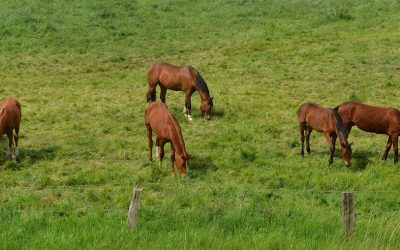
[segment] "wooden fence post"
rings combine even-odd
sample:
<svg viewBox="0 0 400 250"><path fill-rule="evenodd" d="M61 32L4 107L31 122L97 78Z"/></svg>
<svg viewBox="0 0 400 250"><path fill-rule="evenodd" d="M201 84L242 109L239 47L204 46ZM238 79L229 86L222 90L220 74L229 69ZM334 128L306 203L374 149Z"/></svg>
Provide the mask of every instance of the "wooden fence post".
<svg viewBox="0 0 400 250"><path fill-rule="evenodd" d="M129 207L128 216L128 223L131 229L136 229L137 227L137 212L139 204L140 193L141 189L135 187L132 194L132 199Z"/></svg>
<svg viewBox="0 0 400 250"><path fill-rule="evenodd" d="M355 224L354 200L354 197L352 192L342 192L343 215L343 229L346 237L348 238L351 234L354 228Z"/></svg>

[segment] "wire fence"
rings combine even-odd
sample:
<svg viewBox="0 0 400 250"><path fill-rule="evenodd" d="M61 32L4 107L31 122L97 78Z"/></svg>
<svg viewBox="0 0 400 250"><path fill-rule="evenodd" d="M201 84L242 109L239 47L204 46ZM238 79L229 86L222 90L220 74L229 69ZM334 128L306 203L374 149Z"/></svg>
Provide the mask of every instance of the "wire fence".
<svg viewBox="0 0 400 250"><path fill-rule="evenodd" d="M92 184L81 184L67 185L69 184L61 185L25 185L27 186L20 185L0 186L0 190L25 189L33 190L54 189L60 188L61 189L87 188L92 187L111 187L109 188L118 187L133 187L138 185L135 183L94 183ZM248 190L248 189L236 193L244 194L242 193L255 193L260 194L270 192L284 192L311 193L313 192L329 194L339 194L345 190L331 190L327 189L303 188L266 188L261 191ZM345 191L350 191L356 193L400 193L400 188L399 190L395 190L363 189L352 189L350 188ZM141 186L142 190L147 193L159 193L168 192L170 191L156 190L151 189L155 189L150 186ZM221 190L228 191L229 188L225 186L207 186L208 189ZM163 186L163 188L167 190L170 189L172 190L176 188L176 186ZM187 190L184 191L187 192Z"/></svg>

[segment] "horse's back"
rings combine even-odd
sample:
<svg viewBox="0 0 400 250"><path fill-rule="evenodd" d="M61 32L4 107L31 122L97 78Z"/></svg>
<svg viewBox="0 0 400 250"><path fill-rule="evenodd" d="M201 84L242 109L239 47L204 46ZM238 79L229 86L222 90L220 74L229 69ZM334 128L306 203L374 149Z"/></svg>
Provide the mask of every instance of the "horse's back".
<svg viewBox="0 0 400 250"><path fill-rule="evenodd" d="M384 134L391 130L400 130L400 111L394 108L390 108L370 105L354 101L342 103L338 107L338 111L343 121L346 126L355 125L362 130L375 133Z"/></svg>
<svg viewBox="0 0 400 250"><path fill-rule="evenodd" d="M316 103L308 102L303 104L299 107L299 108L297 112L298 114L299 122L306 119L307 115L315 111L317 111L321 109L323 109L323 107Z"/></svg>
<svg viewBox="0 0 400 250"><path fill-rule="evenodd" d="M334 131L334 126L335 116L333 110L325 108L320 105L316 103L312 103L308 102L303 104L298 110L298 123L307 123L311 127L319 132L330 132L330 133Z"/></svg>
<svg viewBox="0 0 400 250"><path fill-rule="evenodd" d="M192 68L184 66L178 66L163 62L160 62L152 64L148 71L148 84L152 86L157 85L155 84L160 84L168 89L177 91L180 90L185 90L191 86L190 82L194 82L194 77L192 73Z"/></svg>
<svg viewBox="0 0 400 250"><path fill-rule="evenodd" d="M5 118L6 126L7 127L11 129L15 128L19 128L21 117L21 106L19 102L15 99L10 98L6 99L5 99L0 102L0 109L1 115Z"/></svg>
<svg viewBox="0 0 400 250"><path fill-rule="evenodd" d="M157 135L163 137L168 138L170 129L172 129L172 126L178 124L178 128L180 129L179 125L176 120L172 115L165 104L161 102L153 102L148 104L146 108L145 119L145 123L152 128Z"/></svg>

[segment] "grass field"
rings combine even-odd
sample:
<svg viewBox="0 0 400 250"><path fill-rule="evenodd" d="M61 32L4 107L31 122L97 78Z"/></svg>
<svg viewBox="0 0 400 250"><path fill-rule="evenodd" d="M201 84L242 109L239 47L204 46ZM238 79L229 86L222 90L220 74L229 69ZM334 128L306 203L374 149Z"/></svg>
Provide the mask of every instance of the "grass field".
<svg viewBox="0 0 400 250"><path fill-rule="evenodd" d="M329 148L321 134L312 133L311 154L301 159L296 110L303 102L314 101L329 108L348 100L357 100L376 105L400 107L400 2L396 0L369 1L319 0L253 1L156 1L150 0L122 1L43 1L0 1L0 97L15 97L22 103L22 118L19 161L15 162L5 156L6 138L1 139L0 170L0 248L5 249L347 249L400 249L400 165L394 165L391 151L387 163L380 160L387 138L353 129L349 140L354 142L352 168L346 169L337 151L332 165L328 166ZM167 92L167 103L181 125L187 149L193 155L188 179L169 176L168 156L162 167L147 160L148 148L143 118L147 86L146 71L150 64L161 60L180 65L191 65L201 72L214 96L215 114L212 121L201 120L197 93L192 99L194 121L189 124L182 114L184 97L182 92ZM341 191L355 190L357 222L353 235L347 241L343 235L341 221ZM127 225L127 211L134 186L142 187L138 229L132 232Z"/></svg>

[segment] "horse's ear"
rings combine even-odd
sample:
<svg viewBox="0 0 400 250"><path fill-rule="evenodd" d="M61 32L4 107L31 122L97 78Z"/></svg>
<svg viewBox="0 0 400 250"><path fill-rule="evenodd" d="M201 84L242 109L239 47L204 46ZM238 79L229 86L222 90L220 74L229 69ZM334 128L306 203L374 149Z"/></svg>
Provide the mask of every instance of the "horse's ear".
<svg viewBox="0 0 400 250"><path fill-rule="evenodd" d="M212 100L215 98L212 96L211 99Z"/></svg>
<svg viewBox="0 0 400 250"><path fill-rule="evenodd" d="M352 146L353 146L353 142L350 142L349 145Z"/></svg>
<svg viewBox="0 0 400 250"><path fill-rule="evenodd" d="M186 159L188 159L192 157L193 156L189 153L186 154Z"/></svg>

